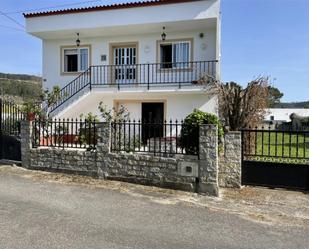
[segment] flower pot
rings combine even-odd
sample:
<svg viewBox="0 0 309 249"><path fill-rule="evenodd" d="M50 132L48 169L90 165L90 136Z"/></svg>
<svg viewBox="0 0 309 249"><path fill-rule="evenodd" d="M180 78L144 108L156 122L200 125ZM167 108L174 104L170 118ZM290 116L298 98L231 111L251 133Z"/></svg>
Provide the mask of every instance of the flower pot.
<svg viewBox="0 0 309 249"><path fill-rule="evenodd" d="M34 121L35 119L35 113L31 112L30 111L27 115L28 122L29 121Z"/></svg>

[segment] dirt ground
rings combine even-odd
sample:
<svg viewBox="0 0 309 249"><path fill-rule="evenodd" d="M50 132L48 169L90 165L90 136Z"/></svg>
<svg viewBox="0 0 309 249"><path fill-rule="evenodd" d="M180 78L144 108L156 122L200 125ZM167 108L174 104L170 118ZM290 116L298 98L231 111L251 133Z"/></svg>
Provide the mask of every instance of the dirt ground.
<svg viewBox="0 0 309 249"><path fill-rule="evenodd" d="M153 202L168 205L174 205L178 203L182 203L191 206L205 208L215 211L221 211L235 214L252 221L273 225L309 227L309 193L293 191L289 191L281 189L272 189L252 187L244 187L241 189L221 189L219 198L208 197L186 192L139 185L115 181L110 181L91 178L92 177L47 172L27 170L16 166L2 165L0 168L0 175L11 174L16 175L34 181L43 181L52 182L60 184L77 185L89 188L97 189L101 188L115 190L136 197L146 198Z"/></svg>

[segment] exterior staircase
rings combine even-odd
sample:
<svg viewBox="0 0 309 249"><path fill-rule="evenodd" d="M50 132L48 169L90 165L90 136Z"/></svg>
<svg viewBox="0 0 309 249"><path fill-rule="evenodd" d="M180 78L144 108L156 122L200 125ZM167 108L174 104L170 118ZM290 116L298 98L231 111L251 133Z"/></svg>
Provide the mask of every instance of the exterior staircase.
<svg viewBox="0 0 309 249"><path fill-rule="evenodd" d="M56 116L70 106L88 95L94 87L110 87L112 86L119 90L123 87L139 86L149 90L150 88L171 86L179 89L186 86L199 85L204 85L209 83L215 79L216 71L216 66L217 60L211 61L180 62L175 64L169 63L168 64L162 63L135 64L131 65L111 65L91 66L72 81L62 88L58 99L53 105L46 107L46 111L52 116ZM177 70L173 70L175 66Z"/></svg>

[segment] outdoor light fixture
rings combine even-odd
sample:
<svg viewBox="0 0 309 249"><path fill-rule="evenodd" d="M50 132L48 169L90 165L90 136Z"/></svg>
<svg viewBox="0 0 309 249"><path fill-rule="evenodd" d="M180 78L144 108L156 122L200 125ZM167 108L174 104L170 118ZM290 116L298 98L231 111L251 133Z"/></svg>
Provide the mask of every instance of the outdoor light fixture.
<svg viewBox="0 0 309 249"><path fill-rule="evenodd" d="M80 42L81 42L79 38L79 33L77 33L77 37L76 44L78 48L80 46Z"/></svg>
<svg viewBox="0 0 309 249"><path fill-rule="evenodd" d="M163 26L163 33L161 35L163 41L167 40L166 39L166 33L164 31L165 31L165 27Z"/></svg>

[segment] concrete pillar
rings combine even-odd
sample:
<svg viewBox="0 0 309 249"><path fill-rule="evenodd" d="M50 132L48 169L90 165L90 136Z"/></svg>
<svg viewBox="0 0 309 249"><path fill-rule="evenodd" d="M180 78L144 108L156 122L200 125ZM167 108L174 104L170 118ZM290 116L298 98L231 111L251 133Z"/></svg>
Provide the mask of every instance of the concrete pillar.
<svg viewBox="0 0 309 249"><path fill-rule="evenodd" d="M198 192L204 194L215 196L219 196L218 177L218 131L216 125L200 125L199 144L199 175Z"/></svg>
<svg viewBox="0 0 309 249"><path fill-rule="evenodd" d="M30 163L30 151L32 147L32 123L33 122L29 121L24 120L26 121L21 121L21 152L22 166L26 168L28 168L31 166Z"/></svg>

